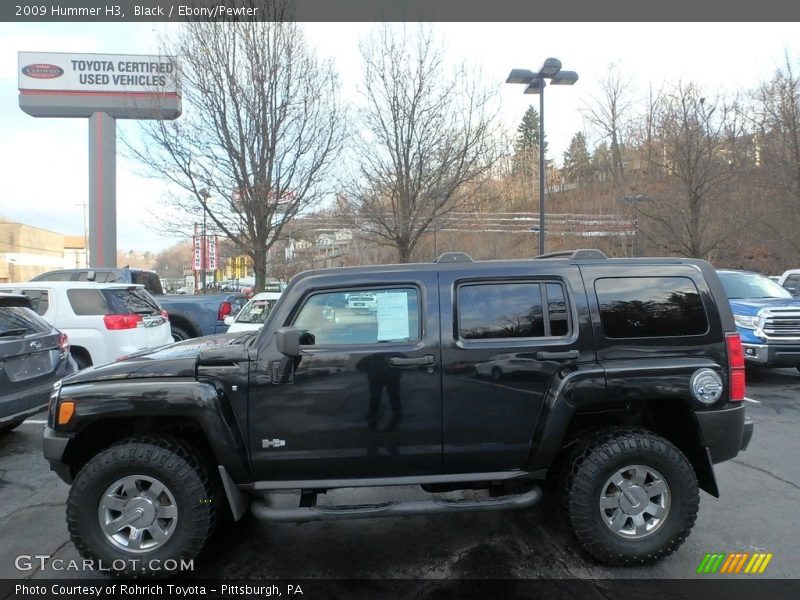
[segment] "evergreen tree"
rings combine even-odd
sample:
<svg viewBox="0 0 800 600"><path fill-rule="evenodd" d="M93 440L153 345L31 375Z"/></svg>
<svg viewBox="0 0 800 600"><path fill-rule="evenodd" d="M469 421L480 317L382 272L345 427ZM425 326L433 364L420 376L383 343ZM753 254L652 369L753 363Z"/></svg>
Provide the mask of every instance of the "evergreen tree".
<svg viewBox="0 0 800 600"><path fill-rule="evenodd" d="M538 173L538 167L539 137L539 112L531 105L524 114L521 122L517 130L517 136L514 143L514 152L513 167L515 172L521 171L529 175L535 171ZM547 152L547 144L545 138L545 157Z"/></svg>
<svg viewBox="0 0 800 600"><path fill-rule="evenodd" d="M588 150L586 139L584 133L578 132L573 137L568 148L564 153L563 158L563 170L568 182L580 182L584 181L590 176L592 169L592 158Z"/></svg>

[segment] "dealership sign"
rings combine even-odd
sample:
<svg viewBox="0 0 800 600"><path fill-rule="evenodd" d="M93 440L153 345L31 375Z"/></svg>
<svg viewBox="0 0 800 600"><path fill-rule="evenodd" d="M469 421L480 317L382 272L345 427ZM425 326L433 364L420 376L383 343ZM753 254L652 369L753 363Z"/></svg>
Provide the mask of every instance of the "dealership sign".
<svg viewBox="0 0 800 600"><path fill-rule="evenodd" d="M30 116L50 118L86 118L89 122L89 247L90 267L116 267L116 119L177 119L182 111L178 82L178 71L176 59L170 56L144 55L32 52L18 52L19 107Z"/></svg>
<svg viewBox="0 0 800 600"><path fill-rule="evenodd" d="M79 92L142 93L177 93L177 65L172 57L144 55L83 54L20 52L18 80L20 90L50 90Z"/></svg>

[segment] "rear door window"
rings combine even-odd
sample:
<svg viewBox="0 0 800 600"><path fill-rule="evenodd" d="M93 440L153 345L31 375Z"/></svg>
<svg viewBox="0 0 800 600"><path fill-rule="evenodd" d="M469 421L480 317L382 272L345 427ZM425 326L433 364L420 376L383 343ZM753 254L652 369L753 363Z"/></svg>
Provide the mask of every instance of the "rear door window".
<svg viewBox="0 0 800 600"><path fill-rule="evenodd" d="M562 337L569 334L569 319L565 292L563 286L556 282L527 281L465 284L458 287L458 317L459 337L463 340L524 338Z"/></svg>

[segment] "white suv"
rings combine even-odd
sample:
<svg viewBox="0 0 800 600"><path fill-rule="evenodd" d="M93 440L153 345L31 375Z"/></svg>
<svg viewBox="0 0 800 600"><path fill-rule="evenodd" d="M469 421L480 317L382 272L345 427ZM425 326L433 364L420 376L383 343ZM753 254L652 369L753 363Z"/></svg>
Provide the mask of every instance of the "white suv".
<svg viewBox="0 0 800 600"><path fill-rule="evenodd" d="M800 269L792 269L784 272L777 280L778 284L790 291L795 297L800 297Z"/></svg>
<svg viewBox="0 0 800 600"><path fill-rule="evenodd" d="M168 315L154 298L140 285L61 281L0 284L0 291L27 295L31 299L34 310L48 322L68 336L71 344L71 354L80 368L112 362L122 356L172 343Z"/></svg>

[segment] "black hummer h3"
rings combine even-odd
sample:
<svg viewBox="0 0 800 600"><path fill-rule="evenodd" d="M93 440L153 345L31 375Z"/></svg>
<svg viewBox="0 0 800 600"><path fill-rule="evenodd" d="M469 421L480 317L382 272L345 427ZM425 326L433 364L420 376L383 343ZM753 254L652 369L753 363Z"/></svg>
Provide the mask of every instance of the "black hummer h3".
<svg viewBox="0 0 800 600"><path fill-rule="evenodd" d="M433 263L317 270L296 275L260 331L207 337L174 344L67 377L53 392L43 450L53 469L72 486L66 511L72 540L83 556L109 564L136 559L126 575L158 575L139 568L150 559L191 559L201 550L220 517L240 518L248 508L261 519L298 521L527 508L539 500L546 479L558 483L567 520L579 543L599 561L618 565L653 562L671 553L685 540L696 519L700 489L718 497L713 464L733 458L748 444L754 426L745 418L743 353L729 304L713 267L701 260L659 258L609 259L597 251L583 250L525 260L473 261L463 254L445 254ZM319 503L317 497L330 489L413 485L431 493L420 500L341 506ZM289 507L275 507L268 498L278 490L298 490L299 502ZM362 308L350 296L373 297Z"/></svg>

